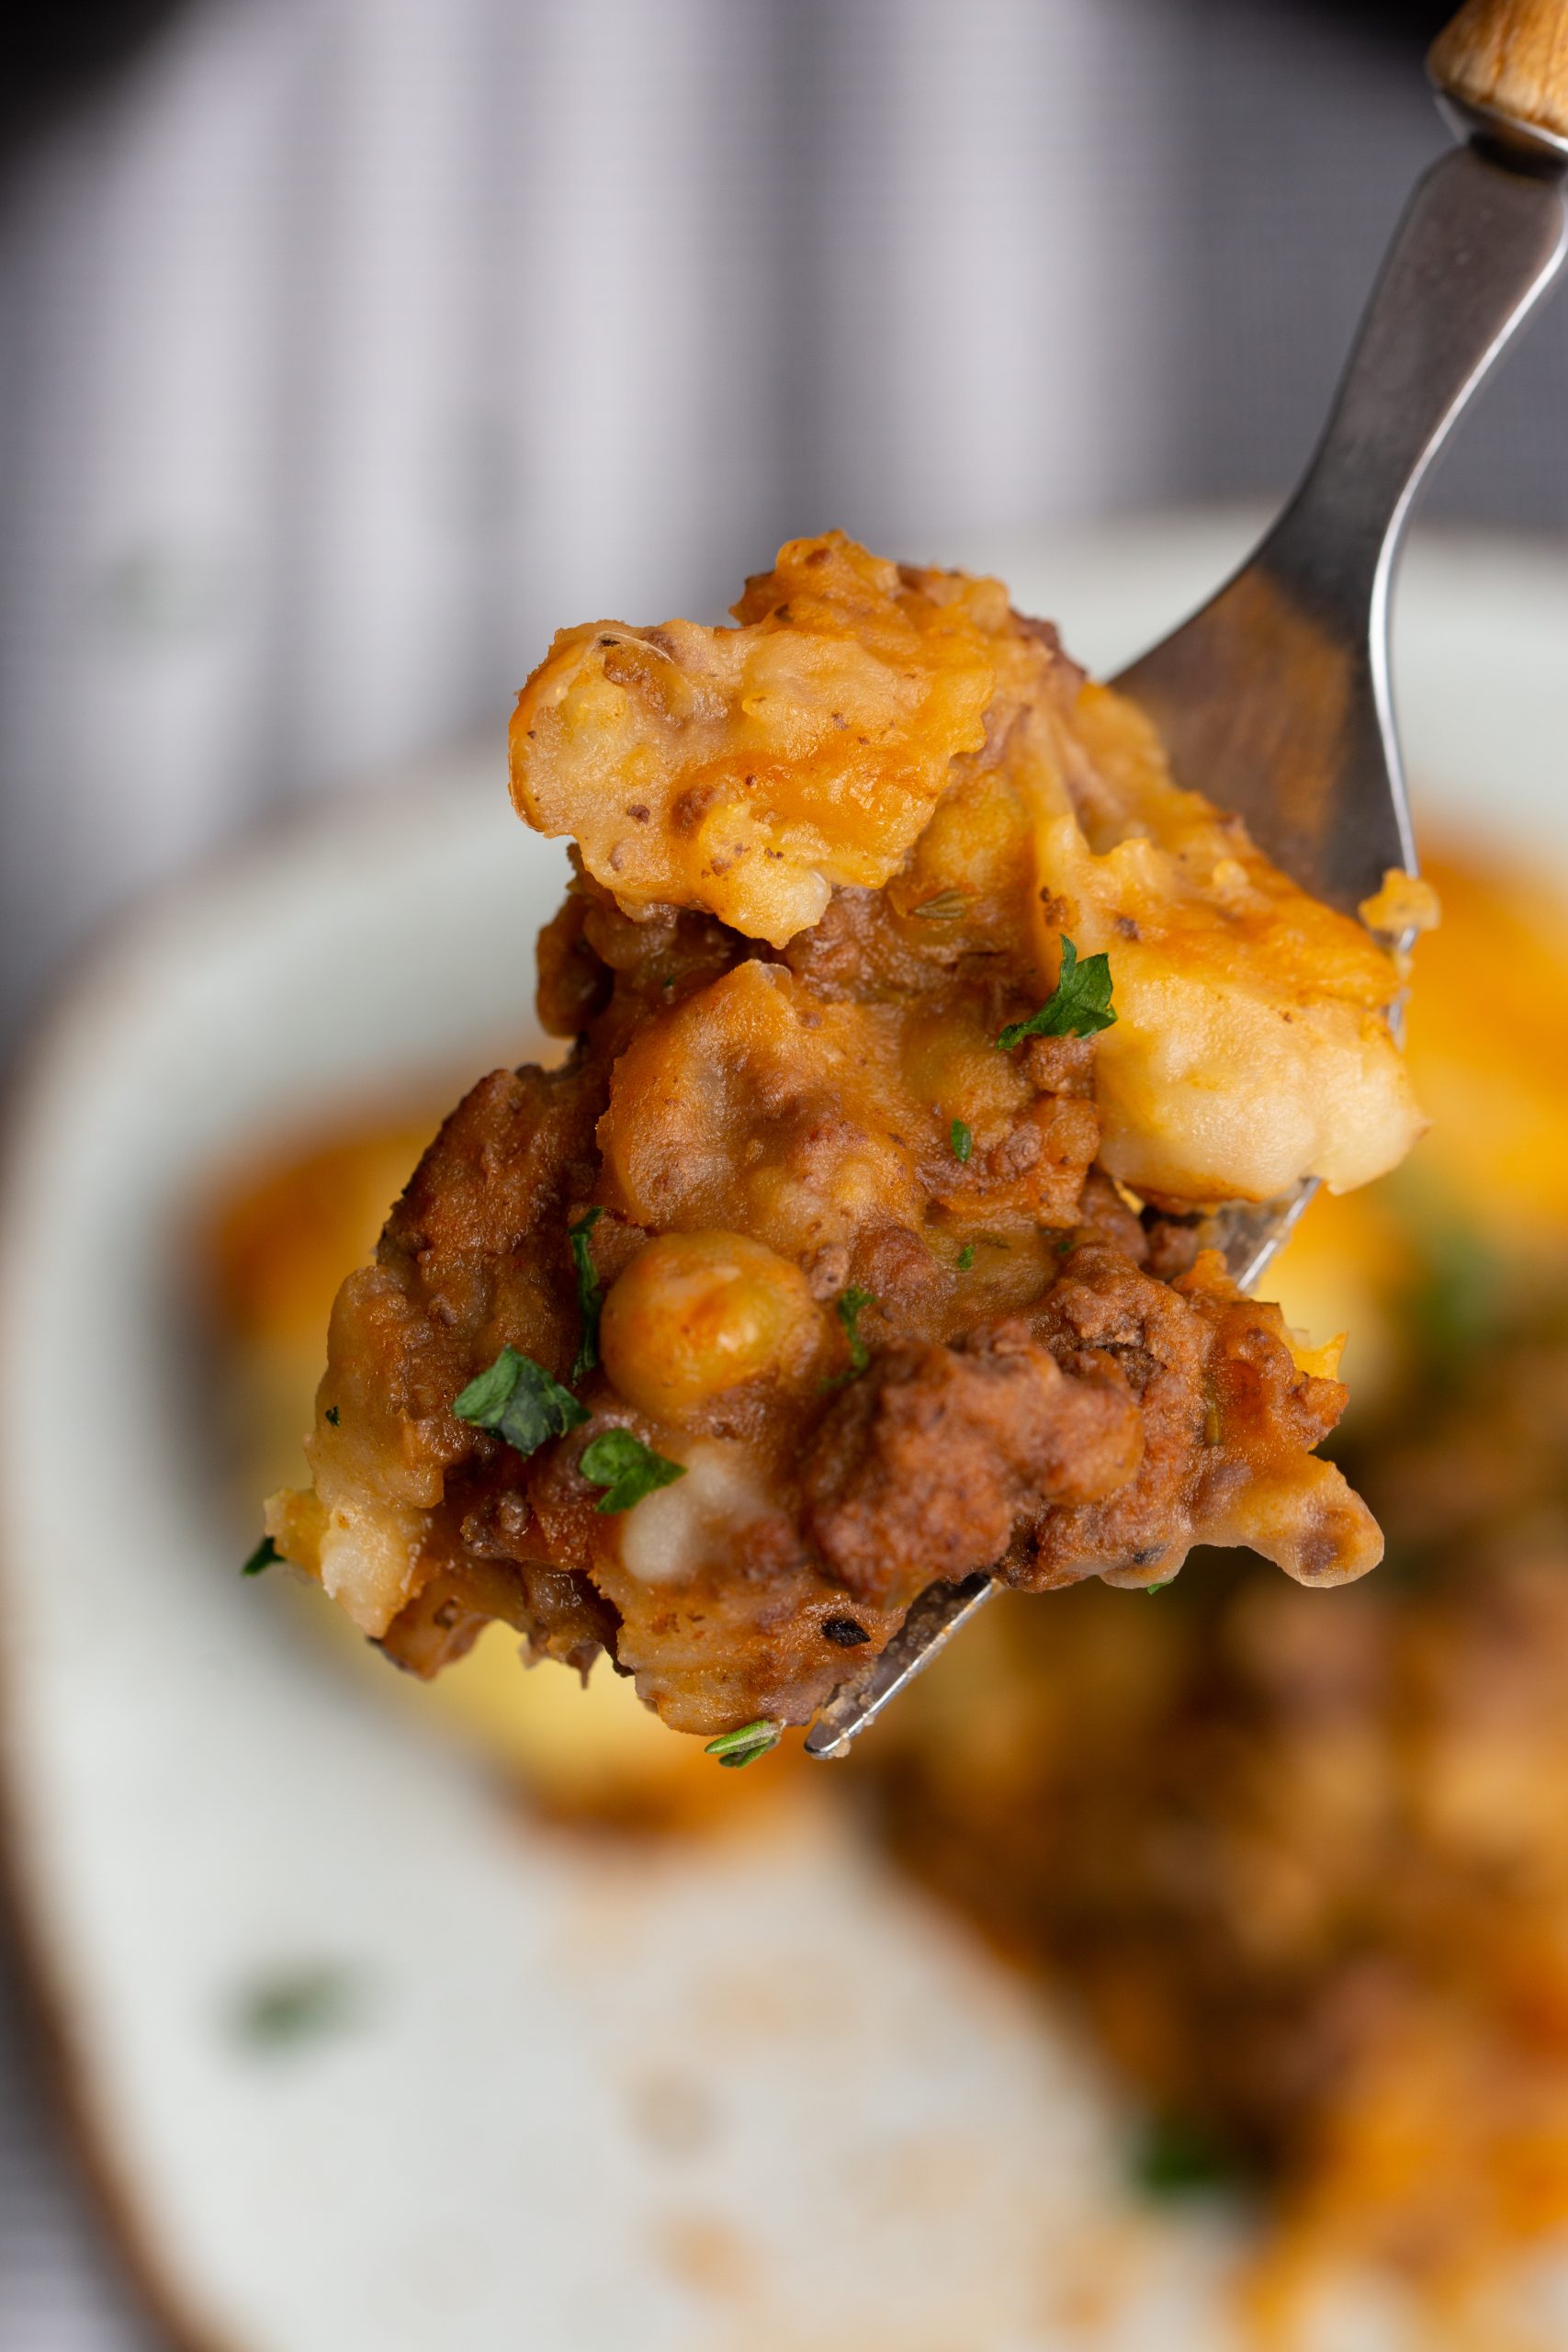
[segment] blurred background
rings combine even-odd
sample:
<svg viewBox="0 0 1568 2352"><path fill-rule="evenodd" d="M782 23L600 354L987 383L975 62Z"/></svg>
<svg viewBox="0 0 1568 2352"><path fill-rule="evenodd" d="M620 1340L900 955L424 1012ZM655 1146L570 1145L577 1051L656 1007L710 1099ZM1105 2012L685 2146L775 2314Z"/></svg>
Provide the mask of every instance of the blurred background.
<svg viewBox="0 0 1568 2352"><path fill-rule="evenodd" d="M489 728L564 618L717 611L784 536L833 525L919 559L1104 513L1277 495L1305 455L1381 248L1417 170L1446 145L1419 64L1442 6L1239 0L87 0L26 15L12 45L0 241L0 1023L11 1041L59 965L106 910L278 804L341 790L461 733ZM1428 512L1535 529L1568 526L1568 311L1532 329L1439 473Z"/></svg>
<svg viewBox="0 0 1568 2352"><path fill-rule="evenodd" d="M18 13L0 122L0 1042L13 1055L61 971L106 917L275 811L360 787L462 737L500 741L508 698L562 620L716 613L783 537L840 524L881 549L926 560L1114 516L1277 498L1306 454L1378 257L1416 173L1447 145L1420 68L1446 7L1349 0L85 0ZM0 2344L17 2352L125 2352L150 2343L96 2245L51 2122L20 2004L0 1996ZM1427 512L1456 523L1568 533L1568 301L1529 332L1438 471Z"/></svg>

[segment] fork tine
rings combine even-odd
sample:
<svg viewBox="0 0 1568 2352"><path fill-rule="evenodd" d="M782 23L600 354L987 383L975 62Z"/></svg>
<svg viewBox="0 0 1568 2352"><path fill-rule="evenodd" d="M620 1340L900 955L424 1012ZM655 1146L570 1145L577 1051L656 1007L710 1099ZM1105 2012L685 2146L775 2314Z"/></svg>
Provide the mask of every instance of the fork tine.
<svg viewBox="0 0 1568 2352"><path fill-rule="evenodd" d="M839 1686L819 1713L805 1743L806 1753L818 1760L837 1760L846 1757L854 1739L912 1679L924 1669L991 1597L996 1586L990 1574L978 1573L957 1583L934 1583L915 1600L899 1632L863 1674Z"/></svg>

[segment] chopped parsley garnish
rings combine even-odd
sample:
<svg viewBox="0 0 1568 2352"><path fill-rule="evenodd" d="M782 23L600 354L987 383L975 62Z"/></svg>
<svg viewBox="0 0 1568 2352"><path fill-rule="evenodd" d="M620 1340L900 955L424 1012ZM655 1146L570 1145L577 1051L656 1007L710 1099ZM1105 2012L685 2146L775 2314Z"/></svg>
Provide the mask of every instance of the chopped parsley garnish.
<svg viewBox="0 0 1568 2352"><path fill-rule="evenodd" d="M758 1759L779 1743L782 1726L766 1718L761 1718L715 1738L705 1745L705 1753L716 1757L722 1767L739 1769Z"/></svg>
<svg viewBox="0 0 1568 2352"><path fill-rule="evenodd" d="M490 1366L468 1384L453 1401L452 1413L470 1425L494 1432L525 1456L591 1418L587 1409L535 1361L506 1345Z"/></svg>
<svg viewBox="0 0 1568 2352"><path fill-rule="evenodd" d="M969 902L965 895L955 889L948 888L911 910L912 915L920 919L942 922L954 921L962 918L967 910Z"/></svg>
<svg viewBox="0 0 1568 2352"><path fill-rule="evenodd" d="M1168 2114L1152 2120L1134 2158L1133 2172L1136 2186L1153 2198L1172 2199L1212 2192L1238 2184L1238 2168L1235 2156L1200 2122L1179 2115Z"/></svg>
<svg viewBox="0 0 1568 2352"><path fill-rule="evenodd" d="M874 1294L852 1285L840 1295L835 1303L835 1311L845 1331L851 1359L850 1367L822 1384L824 1389L830 1390L843 1385L865 1371L870 1361L869 1351L859 1330L859 1317L865 1307L874 1303Z"/></svg>
<svg viewBox="0 0 1568 2352"><path fill-rule="evenodd" d="M1163 1592L1175 1579L1168 1578L1154 1582L1142 1589L1145 1594L1152 1595Z"/></svg>
<svg viewBox="0 0 1568 2352"><path fill-rule="evenodd" d="M967 1272L973 1267L976 1254L975 1243L966 1243L961 1250L956 1261L958 1271Z"/></svg>
<svg viewBox="0 0 1568 2352"><path fill-rule="evenodd" d="M335 1427L340 1426L340 1408L335 1406L328 1408L324 1417L329 1425Z"/></svg>
<svg viewBox="0 0 1568 2352"><path fill-rule="evenodd" d="M272 1566L280 1563L283 1557L270 1535L265 1535L243 1564L241 1572L243 1577L257 1577Z"/></svg>
<svg viewBox="0 0 1568 2352"><path fill-rule="evenodd" d="M583 1476L591 1483L607 1488L596 1506L598 1512L614 1514L627 1510L651 1492L667 1486L684 1476L686 1466L658 1454L630 1430L615 1426L603 1431L584 1448L578 1464Z"/></svg>
<svg viewBox="0 0 1568 2352"><path fill-rule="evenodd" d="M1061 943L1061 962L1058 984L1046 1002L1030 1018L1006 1026L995 1041L999 1049L1010 1050L1026 1039L1036 1036L1087 1036L1111 1026L1118 1017L1111 1005L1112 985L1108 955L1100 952L1079 964L1075 944L1064 934Z"/></svg>
<svg viewBox="0 0 1568 2352"><path fill-rule="evenodd" d="M604 1213L600 1206L592 1206L569 1230L569 1239L576 1270L578 1296L581 1320L581 1338L570 1377L573 1383L580 1382L599 1362L598 1336L603 1294L591 1252L588 1236Z"/></svg>
<svg viewBox="0 0 1568 2352"><path fill-rule="evenodd" d="M962 1164L966 1164L970 1159L973 1146L972 1131L968 1125L957 1118L951 1123L949 1139L952 1151L955 1159Z"/></svg>
<svg viewBox="0 0 1568 2352"><path fill-rule="evenodd" d="M346 1970L336 1966L322 1964L282 1973L257 1982L244 1992L234 2008L233 2024L240 2040L254 2047L276 2048L341 2030L352 2021L357 2003L358 1981Z"/></svg>

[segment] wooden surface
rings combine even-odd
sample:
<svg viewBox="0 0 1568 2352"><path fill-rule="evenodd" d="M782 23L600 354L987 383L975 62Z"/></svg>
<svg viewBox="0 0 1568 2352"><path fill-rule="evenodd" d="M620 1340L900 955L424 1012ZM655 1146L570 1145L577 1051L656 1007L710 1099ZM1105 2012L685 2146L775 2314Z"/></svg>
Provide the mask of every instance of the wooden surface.
<svg viewBox="0 0 1568 2352"><path fill-rule="evenodd" d="M1561 137L1568 138L1568 0L1470 0L1433 45L1428 62L1435 82L1455 97L1509 115Z"/></svg>

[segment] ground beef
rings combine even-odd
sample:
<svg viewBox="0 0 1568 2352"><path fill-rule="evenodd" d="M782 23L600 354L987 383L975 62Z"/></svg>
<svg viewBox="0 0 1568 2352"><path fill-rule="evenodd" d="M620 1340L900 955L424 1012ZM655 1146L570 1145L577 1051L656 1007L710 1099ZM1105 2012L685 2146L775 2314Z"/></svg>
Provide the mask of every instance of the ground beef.
<svg viewBox="0 0 1568 2352"><path fill-rule="evenodd" d="M1145 1441L1139 1408L1114 1366L1066 1374L1016 1317L972 1333L956 1348L930 1343L890 1347L836 1405L817 1437L804 1476L809 1533L829 1565L857 1595L875 1599L911 1577L957 1579L1002 1559L1021 1521L1032 1521L1047 1504L1081 1503L1123 1487L1137 1468Z"/></svg>

